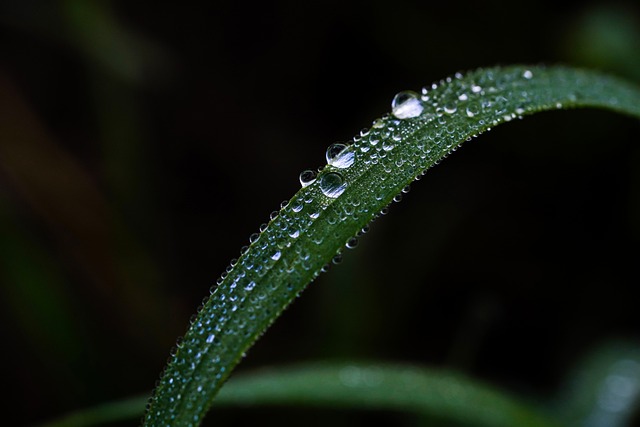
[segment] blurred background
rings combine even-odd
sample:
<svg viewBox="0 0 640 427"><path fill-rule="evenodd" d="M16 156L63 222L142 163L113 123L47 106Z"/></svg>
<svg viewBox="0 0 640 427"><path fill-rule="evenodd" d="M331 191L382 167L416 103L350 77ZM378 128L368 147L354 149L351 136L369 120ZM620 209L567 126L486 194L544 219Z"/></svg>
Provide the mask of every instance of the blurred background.
<svg viewBox="0 0 640 427"><path fill-rule="evenodd" d="M151 390L175 342L211 285L272 211L297 191L299 171L323 165L326 145L348 139L390 109L390 100L399 90L415 90L458 71L511 63L557 63L594 68L640 83L640 5L636 2L438 2L380 1L358 2L215 2L41 1L27 0L0 2L0 315L3 425L33 425L72 410ZM344 258L344 262L314 282L255 346L237 370L318 360L362 360L403 362L457 370L530 398L545 402L560 394L585 355L612 340L640 344L638 301L632 296L640 281L640 123L606 111L551 111L501 126L471 142L426 175ZM384 422L388 425L414 425L419 421L409 415L342 411L293 411L298 420L292 424L291 411L220 411L224 424L347 425Z"/></svg>

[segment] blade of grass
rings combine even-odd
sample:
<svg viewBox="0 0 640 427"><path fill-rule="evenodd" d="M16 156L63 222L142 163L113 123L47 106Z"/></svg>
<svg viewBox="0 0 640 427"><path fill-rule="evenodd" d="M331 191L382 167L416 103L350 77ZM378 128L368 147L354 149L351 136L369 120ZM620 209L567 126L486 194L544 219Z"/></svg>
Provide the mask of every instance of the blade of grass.
<svg viewBox="0 0 640 427"><path fill-rule="evenodd" d="M592 72L560 67L514 67L482 69L464 75L458 74L424 90L422 96L407 94L395 99L394 114L375 121L370 129L355 137L352 144L337 154L335 149L328 154L333 161L321 170L314 181L312 172L304 175L304 186L280 211L273 214L270 222L262 233L251 237L251 245L219 280L219 285L194 319L184 339L180 341L154 393L145 418L145 426L198 426L209 408L217 392L245 353L255 341L304 288L359 230L367 224L406 186L425 170L439 161L465 141L497 125L521 116L545 110L579 107L598 107L640 117L640 89L617 79Z"/></svg>
<svg viewBox="0 0 640 427"><path fill-rule="evenodd" d="M434 416L453 421L469 422L474 425L492 427L531 427L558 426L555 422L530 406L509 395L458 374L409 366L364 364L313 364L294 367L271 369L235 377L226 384L215 401L214 408L241 406L292 406L404 411ZM40 427L82 427L129 419L141 416L147 399L143 397L135 397L71 414L64 418Z"/></svg>

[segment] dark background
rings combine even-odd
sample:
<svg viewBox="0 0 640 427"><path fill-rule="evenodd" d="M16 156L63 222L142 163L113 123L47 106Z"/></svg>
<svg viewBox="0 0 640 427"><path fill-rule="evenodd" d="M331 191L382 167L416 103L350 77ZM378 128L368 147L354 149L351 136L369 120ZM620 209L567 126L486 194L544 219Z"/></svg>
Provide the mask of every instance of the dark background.
<svg viewBox="0 0 640 427"><path fill-rule="evenodd" d="M324 2L321 6L299 2L143 2L70 0L55 2L19 1L0 3L0 321L3 425L29 425L73 410L152 389L171 347L211 285L269 214L298 189L298 172L322 165L327 144L347 140L390 109L390 100L398 90L416 89L454 73L483 66L518 63L565 64L595 68L640 82L640 7L637 2L566 3L550 2ZM544 113L499 127L469 143L433 170L379 221L340 265L314 282L255 346L237 370L306 361L358 359L409 363L455 369L525 396L551 400L586 353L613 339L640 341L637 299L632 296L639 283L640 203L640 128L638 121L607 112L586 110ZM408 416L340 411L294 412L297 420L278 410L239 412L221 411L225 425L278 422L283 425L362 424L381 420L393 425L412 425L416 420Z"/></svg>

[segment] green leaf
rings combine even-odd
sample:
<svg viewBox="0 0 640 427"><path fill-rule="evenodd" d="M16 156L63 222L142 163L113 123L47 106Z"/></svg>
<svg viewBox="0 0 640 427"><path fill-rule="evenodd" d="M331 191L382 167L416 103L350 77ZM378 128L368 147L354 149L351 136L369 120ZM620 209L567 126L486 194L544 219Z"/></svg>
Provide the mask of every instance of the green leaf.
<svg viewBox="0 0 640 427"><path fill-rule="evenodd" d="M312 407L336 407L378 410L397 410L417 413L480 426L504 427L517 426L526 427L559 425L512 397L457 374L408 366L342 364L307 366L269 371L263 373L237 377L228 383L217 398L213 408L219 405L298 405Z"/></svg>
<svg viewBox="0 0 640 427"><path fill-rule="evenodd" d="M640 117L640 89L617 79L592 72L560 67L515 67L483 69L449 78L424 90L422 96L406 92L395 99L394 114L375 121L370 129L355 137L353 143L343 150L332 147L333 161L319 172L315 181L311 182L312 173L306 174L306 185L277 213L259 236L252 236L250 247L220 280L220 284L194 319L185 337L180 342L155 391L145 418L145 426L197 426L211 405L216 394L233 369L254 342L333 257L403 189L425 170L439 161L465 141L497 125L521 116L544 110L579 107L598 107Z"/></svg>
<svg viewBox="0 0 640 427"><path fill-rule="evenodd" d="M511 396L458 374L407 366L398 366L367 364L314 364L295 367L265 370L249 374L238 375L229 381L221 391L214 403L214 408L240 406L275 406L279 405L308 407L406 411L479 426L496 427L531 427L554 426L559 425L528 405ZM78 412L42 427L82 427L133 418L142 414L146 399L138 397L102 405L92 409Z"/></svg>

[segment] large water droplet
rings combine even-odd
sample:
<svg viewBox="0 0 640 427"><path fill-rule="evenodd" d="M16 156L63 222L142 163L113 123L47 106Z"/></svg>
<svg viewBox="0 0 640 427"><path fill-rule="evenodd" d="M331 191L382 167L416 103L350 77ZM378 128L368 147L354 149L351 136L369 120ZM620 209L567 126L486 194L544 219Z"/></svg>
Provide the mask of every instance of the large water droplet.
<svg viewBox="0 0 640 427"><path fill-rule="evenodd" d="M531 79L533 77L533 73L529 70L525 70L523 73L523 77L526 79Z"/></svg>
<svg viewBox="0 0 640 427"><path fill-rule="evenodd" d="M322 176L320 180L320 188L324 195L331 198L337 198L343 193L346 188L346 184L340 174L334 172L330 172Z"/></svg>
<svg viewBox="0 0 640 427"><path fill-rule="evenodd" d="M347 145L339 143L334 143L329 146L326 151L326 159L328 164L337 168L348 168L353 164L355 159L355 155L353 151L348 149Z"/></svg>
<svg viewBox="0 0 640 427"><path fill-rule="evenodd" d="M299 179L302 186L303 187L305 187L312 184L316 179L317 175L315 171L311 170L305 170L299 174Z"/></svg>
<svg viewBox="0 0 640 427"><path fill-rule="evenodd" d="M410 91L403 91L396 94L392 101L392 113L396 118L401 119L413 118L418 116L424 111L424 107L417 93Z"/></svg>

